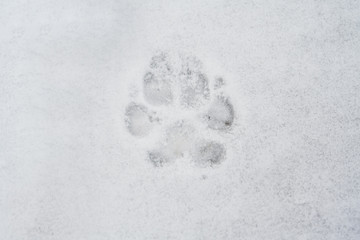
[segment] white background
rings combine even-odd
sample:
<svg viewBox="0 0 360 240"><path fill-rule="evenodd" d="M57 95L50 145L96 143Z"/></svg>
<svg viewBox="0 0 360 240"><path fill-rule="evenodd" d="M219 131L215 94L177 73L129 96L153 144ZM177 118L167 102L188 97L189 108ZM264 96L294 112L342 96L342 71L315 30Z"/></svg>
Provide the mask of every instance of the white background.
<svg viewBox="0 0 360 240"><path fill-rule="evenodd" d="M305 1L284 0L266 1L208 1L180 0L176 1L68 0L1 0L0 5L0 240L28 240L183 239L187 240L252 239L332 239L337 240L360 239L360 1L353 0ZM190 52L200 58L208 75L222 75L228 83L228 95L232 99L237 116L232 136L224 136L229 154L223 165L215 169L199 169L174 165L155 169L144 160L149 141L135 138L127 132L124 123L124 110L132 95L141 90L141 81L152 55L158 50Z"/></svg>

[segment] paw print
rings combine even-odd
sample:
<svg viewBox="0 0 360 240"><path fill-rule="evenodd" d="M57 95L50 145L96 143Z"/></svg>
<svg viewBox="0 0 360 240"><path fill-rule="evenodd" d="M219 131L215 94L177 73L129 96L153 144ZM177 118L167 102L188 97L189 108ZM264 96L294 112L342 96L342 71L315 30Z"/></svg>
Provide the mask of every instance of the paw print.
<svg viewBox="0 0 360 240"><path fill-rule="evenodd" d="M162 132L156 148L147 150L147 159L153 166L158 167L169 165L180 159L189 159L192 165L198 167L216 167L226 160L226 147L222 142L222 137L220 133L230 132L234 121L234 108L229 99L222 90L225 85L223 78L219 77L210 82L203 69L202 62L194 56L187 56L179 54L171 54L163 52L152 57L147 71L144 75L142 85L142 100L134 100L127 105L125 112L125 124L130 134L139 138L151 138L158 135L152 133L158 131Z"/></svg>

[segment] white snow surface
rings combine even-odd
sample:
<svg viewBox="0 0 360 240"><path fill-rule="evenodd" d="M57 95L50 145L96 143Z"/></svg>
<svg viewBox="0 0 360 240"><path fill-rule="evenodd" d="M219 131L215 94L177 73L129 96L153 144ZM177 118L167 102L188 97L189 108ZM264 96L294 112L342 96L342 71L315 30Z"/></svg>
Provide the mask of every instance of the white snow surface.
<svg viewBox="0 0 360 240"><path fill-rule="evenodd" d="M360 240L360 0L274 0L237 1L233 0L150 0L1 0L0 5L0 240L7 240L178 240L278 240L283 239ZM173 61L182 61L205 74L209 82L209 99L197 106L201 94L188 96L194 108L180 107L178 93L171 96L166 82L162 96L153 95L157 85L151 85L147 98L158 104L149 103L144 96L144 77L150 69L152 58L164 52L170 56L187 56ZM234 113L233 124L224 130L208 128L202 117L209 108L218 118L229 119L227 110L210 107L218 95L231 101ZM145 105L151 121L140 111L134 113L133 136L127 121L126 110L131 103ZM168 158L169 163L157 167L149 161L149 152L154 151L161 157ZM189 135L169 130L173 124L183 121L189 125ZM222 156L215 167L205 161L214 155ZM205 155L196 142L206 149L204 141L212 142ZM200 167L192 161L200 161L204 166ZM212 147L220 145L221 151Z"/></svg>

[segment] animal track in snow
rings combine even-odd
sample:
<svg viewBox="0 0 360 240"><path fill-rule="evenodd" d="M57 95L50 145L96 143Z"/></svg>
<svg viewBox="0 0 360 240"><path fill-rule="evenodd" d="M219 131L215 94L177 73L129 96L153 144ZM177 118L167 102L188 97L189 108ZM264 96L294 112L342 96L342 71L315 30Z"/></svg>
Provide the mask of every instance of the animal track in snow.
<svg viewBox="0 0 360 240"><path fill-rule="evenodd" d="M147 160L155 167L160 167L168 165L179 159L186 158L190 159L193 165L199 167L214 167L221 164L226 159L226 147L219 140L208 139L207 131L223 133L231 130L235 115L233 106L227 96L221 91L225 84L223 78L219 77L210 82L203 69L202 62L194 56L187 56L163 52L152 57L148 70L144 75L142 83L143 97L143 103L133 101L129 103L125 111L125 122L128 130L131 135L142 138L152 137L152 131L158 130L163 132L163 138L154 149L148 149Z"/></svg>

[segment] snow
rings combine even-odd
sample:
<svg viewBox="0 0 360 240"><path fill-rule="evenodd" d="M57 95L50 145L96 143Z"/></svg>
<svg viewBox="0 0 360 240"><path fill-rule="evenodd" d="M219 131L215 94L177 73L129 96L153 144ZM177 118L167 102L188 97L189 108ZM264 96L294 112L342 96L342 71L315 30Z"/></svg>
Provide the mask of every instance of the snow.
<svg viewBox="0 0 360 240"><path fill-rule="evenodd" d="M9 240L27 239L31 240L186 239L252 239L327 239L360 240L360 18L360 2L352 0L258 1L214 0L209 1L71 0L1 0L0 8L0 239ZM167 77L172 87L164 83L163 99L152 92L159 86L152 85L144 95L144 76L151 71L167 72L167 67L153 63L161 53L165 53L174 67ZM212 128L204 117L209 111L224 123L232 118L231 126L222 129ZM222 97L231 103L231 111L215 100ZM131 103L145 108L135 108L127 115ZM174 124L186 125L172 132ZM210 156L220 155L221 161L215 161ZM206 148L206 142L221 149ZM201 154L201 148L214 153ZM178 86L177 79L187 80Z"/></svg>

